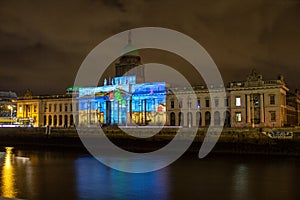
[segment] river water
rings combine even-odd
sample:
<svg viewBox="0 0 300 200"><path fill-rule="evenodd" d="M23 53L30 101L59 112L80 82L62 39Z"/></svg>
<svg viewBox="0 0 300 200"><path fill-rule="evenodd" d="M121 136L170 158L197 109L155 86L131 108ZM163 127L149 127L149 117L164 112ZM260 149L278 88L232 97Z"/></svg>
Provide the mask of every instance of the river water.
<svg viewBox="0 0 300 200"><path fill-rule="evenodd" d="M2 147L0 155L0 195L9 198L52 200L57 199L151 199L241 199L300 199L300 159L293 157L234 155L211 155L201 160L192 155L184 156L168 167L155 172L142 174L129 174L110 169L100 163L88 154L77 150L44 150L28 149L24 150L8 147Z"/></svg>

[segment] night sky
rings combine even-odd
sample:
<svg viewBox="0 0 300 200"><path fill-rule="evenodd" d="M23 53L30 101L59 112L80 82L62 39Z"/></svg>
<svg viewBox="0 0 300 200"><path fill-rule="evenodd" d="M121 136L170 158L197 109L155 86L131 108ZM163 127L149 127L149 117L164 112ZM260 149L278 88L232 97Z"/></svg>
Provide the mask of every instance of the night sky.
<svg viewBox="0 0 300 200"><path fill-rule="evenodd" d="M173 29L188 35L201 44L209 53L219 68L225 82L236 80L244 80L253 68L264 75L265 79L276 79L279 74L283 74L290 89L300 88L300 25L300 0L266 0L258 1L254 0L244 1L237 0L215 1L189 1L133 0L64 0L60 1L34 0L0 0L0 91L15 91L20 97L26 89L32 90L33 94L59 94L64 93L66 88L72 85L77 71L86 55L98 44L109 37L122 31L134 28L148 26L163 27ZM144 63L160 61L159 53L155 52L151 55L146 53L142 58ZM189 74L189 68L181 64L182 74ZM196 77L191 76L192 84L198 84ZM165 57L161 57L161 62L170 64Z"/></svg>

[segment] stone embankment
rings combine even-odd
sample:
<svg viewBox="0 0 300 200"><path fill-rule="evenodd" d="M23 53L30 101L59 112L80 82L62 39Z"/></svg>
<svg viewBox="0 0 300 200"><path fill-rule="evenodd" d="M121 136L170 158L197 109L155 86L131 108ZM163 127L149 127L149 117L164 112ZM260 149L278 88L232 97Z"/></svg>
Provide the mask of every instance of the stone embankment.
<svg viewBox="0 0 300 200"><path fill-rule="evenodd" d="M300 128L269 129L267 128L260 129L252 128L224 128L213 151L217 153L262 154L291 155L300 156ZM46 147L60 147L67 148L69 147L84 148L78 135L76 129L72 128L67 129L61 128L51 128L50 131L45 128L0 128L0 145L5 146L32 146L45 148ZM140 137L144 137L144 139L136 138L125 133L118 128L107 127L103 129L112 142L125 149L138 152L151 151L158 149L169 143L178 132L179 128L167 128L163 129L155 128L121 128L127 132L131 132ZM181 129L182 135L178 139L182 140L191 139L194 141L189 150L196 152L199 150L208 130L204 128L199 128L195 137L193 139L190 133L192 129L186 128ZM82 128L81 132L92 138L98 136L96 128ZM271 133L275 132L284 133L290 133L285 135L279 134L273 138ZM218 137L218 135L212 130L210 137ZM146 136L153 133L151 138Z"/></svg>

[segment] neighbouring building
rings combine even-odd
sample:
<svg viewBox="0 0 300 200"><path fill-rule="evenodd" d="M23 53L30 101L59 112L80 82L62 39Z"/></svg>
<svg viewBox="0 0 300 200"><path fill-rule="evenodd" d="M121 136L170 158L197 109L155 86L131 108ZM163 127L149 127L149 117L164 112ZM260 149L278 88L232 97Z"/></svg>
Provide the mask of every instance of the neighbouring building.
<svg viewBox="0 0 300 200"><path fill-rule="evenodd" d="M61 95L42 95L36 96L32 95L30 91L26 91L25 95L22 97L20 97L16 100L17 104L17 117L20 123L26 125L32 125L35 127L51 126L56 127L69 127L74 126L74 119L78 120L78 116L73 116L72 96L68 89L67 94ZM74 109L79 109L75 107Z"/></svg>
<svg viewBox="0 0 300 200"><path fill-rule="evenodd" d="M219 121L225 121L224 126L229 127L272 127L295 126L299 126L300 114L300 96L298 91L294 94L289 92L284 80L283 76L279 76L277 80L264 80L262 75L258 74L253 70L251 74L248 75L246 81L231 82L226 89L226 99L221 99L217 97L211 100L206 86L194 86L193 90L198 98L190 99L190 90L185 88L171 88L171 90L178 92L176 96L172 94L168 95L167 106L167 124L173 126L196 126L203 127L211 125L218 126L222 125ZM224 109L224 113L217 112L211 114L211 107L214 106ZM211 90L218 92L217 86Z"/></svg>
<svg viewBox="0 0 300 200"><path fill-rule="evenodd" d="M11 124L15 122L16 112L16 105L14 102L15 99L17 99L17 96L15 92L9 91L8 92L4 91L0 91L0 125L4 125Z"/></svg>

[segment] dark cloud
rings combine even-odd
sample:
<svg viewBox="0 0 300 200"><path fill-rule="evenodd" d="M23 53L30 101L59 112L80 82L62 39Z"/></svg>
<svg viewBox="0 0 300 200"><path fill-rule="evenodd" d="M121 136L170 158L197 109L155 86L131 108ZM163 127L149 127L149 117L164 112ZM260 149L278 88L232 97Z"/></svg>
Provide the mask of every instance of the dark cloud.
<svg viewBox="0 0 300 200"><path fill-rule="evenodd" d="M300 17L300 0L264 0L242 1L236 0L220 1L172 1L111 0L83 0L43 1L33 0L29 3L25 0L12 0L10 1L0 1L0 64L1 68L0 85L0 90L14 90L20 93L29 87L36 93L63 93L66 87L73 84L76 72L84 58L94 47L107 38L119 32L138 27L149 26L156 26L174 29L190 36L200 43L214 59L226 81L244 78L253 67L264 74L266 78L276 78L279 73L283 74L291 87L300 87L298 76L300 72L299 62L300 42L300 29L299 25ZM178 61L177 64L159 55L152 56L146 53L144 60L148 62L161 60L183 70L184 74L189 74L189 68L185 66L184 62ZM197 83L197 77L192 77L192 82Z"/></svg>

